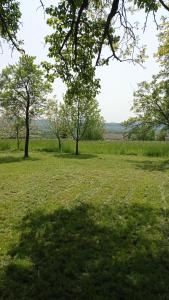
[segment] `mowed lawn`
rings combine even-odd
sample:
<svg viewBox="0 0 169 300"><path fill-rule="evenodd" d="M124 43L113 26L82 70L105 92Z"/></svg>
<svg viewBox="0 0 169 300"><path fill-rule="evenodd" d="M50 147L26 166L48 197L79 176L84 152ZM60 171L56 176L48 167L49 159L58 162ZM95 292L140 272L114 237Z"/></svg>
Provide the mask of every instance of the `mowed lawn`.
<svg viewBox="0 0 169 300"><path fill-rule="evenodd" d="M169 159L165 158L124 155L82 154L77 157L70 154L40 153L32 152L30 160L24 161L21 154L10 152L0 153L0 300L102 300L135 299L162 300L169 299Z"/></svg>

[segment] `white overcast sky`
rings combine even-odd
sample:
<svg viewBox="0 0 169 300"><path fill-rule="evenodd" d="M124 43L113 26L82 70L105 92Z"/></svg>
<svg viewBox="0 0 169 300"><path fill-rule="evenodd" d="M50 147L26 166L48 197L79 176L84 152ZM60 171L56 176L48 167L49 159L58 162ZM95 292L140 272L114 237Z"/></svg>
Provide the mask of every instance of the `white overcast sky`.
<svg viewBox="0 0 169 300"><path fill-rule="evenodd" d="M101 67L97 70L97 75L101 80L101 92L98 99L103 117L108 122L120 122L127 119L128 117L132 115L130 110L133 99L133 92L136 88L138 82L145 80L150 80L152 75L158 71L158 66L153 57L153 53L157 50L158 45L156 36L157 32L156 27L152 20L154 18L150 17L147 26L147 30L141 38L140 44L147 44L147 52L149 58L142 69L139 65L135 66L130 63L121 63L116 61L112 61L109 66ZM42 8L37 10L40 0L21 0L22 24L19 37L24 40L24 47L27 54L37 56L37 63L47 59L47 48L44 43L44 36L49 33L49 29L46 23ZM6 66L6 65L15 63L18 59L18 55L15 51L12 55L7 45L3 44L3 52L0 56L0 70ZM60 81L56 81L54 88L54 93L57 97L60 101L65 90L63 85ZM44 0L46 6L51 3L55 4L57 0ZM144 25L145 18L145 14L140 14L139 19Z"/></svg>

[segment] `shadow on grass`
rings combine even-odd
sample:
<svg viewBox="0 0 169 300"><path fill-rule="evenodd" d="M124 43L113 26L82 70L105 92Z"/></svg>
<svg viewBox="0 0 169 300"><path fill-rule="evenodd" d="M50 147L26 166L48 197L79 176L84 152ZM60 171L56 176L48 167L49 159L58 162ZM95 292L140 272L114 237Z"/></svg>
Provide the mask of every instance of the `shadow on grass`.
<svg viewBox="0 0 169 300"><path fill-rule="evenodd" d="M37 149L37 151L42 152L53 153L54 152L58 153L59 152L58 148L53 147L51 148L45 148L47 147L43 148Z"/></svg>
<svg viewBox="0 0 169 300"><path fill-rule="evenodd" d="M54 153L55 153L57 157L58 156L62 158L77 159L89 159L97 157L97 155L84 153L84 154L75 155L73 152L74 151L69 150L65 151L63 149L63 152L59 152L59 149L57 148L43 148L39 150L37 150L41 152Z"/></svg>
<svg viewBox="0 0 169 300"><path fill-rule="evenodd" d="M118 208L114 211L109 207L104 206L96 213L97 208L81 204L71 209L61 209L50 214L44 214L40 211L35 214L25 217L20 228L21 236L18 245L9 251L10 262L1 278L0 290L1 300L67 300L104 300L153 299L168 299L169 291L169 245L165 243L168 233L168 222L164 221L163 228L159 228L159 218L162 212L143 205L132 205ZM102 223L96 221L96 217L102 215Z"/></svg>
<svg viewBox="0 0 169 300"><path fill-rule="evenodd" d="M169 160L159 161L153 161L149 160L141 161L130 160L129 163L131 163L135 165L137 169L140 169L148 171L165 171L169 170Z"/></svg>
<svg viewBox="0 0 169 300"><path fill-rule="evenodd" d="M71 159L76 159L80 160L89 159L96 158L97 156L98 155L91 154L87 154L87 153L76 155L72 153L59 153L55 155L58 156L56 157Z"/></svg>
<svg viewBox="0 0 169 300"><path fill-rule="evenodd" d="M13 163L17 162L30 161L37 161L38 159L39 158L34 158L30 157L27 159L22 158L24 157L9 156L1 156L0 159L0 164Z"/></svg>

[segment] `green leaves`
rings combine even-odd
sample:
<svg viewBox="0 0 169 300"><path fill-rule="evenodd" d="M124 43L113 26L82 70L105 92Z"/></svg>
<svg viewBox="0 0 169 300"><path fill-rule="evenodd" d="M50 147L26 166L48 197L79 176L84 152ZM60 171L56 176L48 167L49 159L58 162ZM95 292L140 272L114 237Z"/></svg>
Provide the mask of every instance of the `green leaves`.
<svg viewBox="0 0 169 300"><path fill-rule="evenodd" d="M53 33L45 39L49 46L49 56L55 59L56 64L55 66L64 80L66 75L71 76L70 68L76 73L76 67L84 68L83 63L90 58L90 62L91 66L108 64L111 59L116 59L120 61L127 60L139 63L144 61L145 55L144 51L145 47L139 45L139 39L137 36L138 24L137 19L133 20L130 13L139 10L144 10L146 14L157 12L159 6L162 1L141 0L127 1L126 2L118 0L109 1L93 1L83 0L71 1L66 0L60 1L57 6L51 6L45 10L49 16L47 23L53 29ZM102 51L104 47L107 51ZM148 16L145 15L145 20ZM64 73L62 70L64 67Z"/></svg>
<svg viewBox="0 0 169 300"><path fill-rule="evenodd" d="M18 50L22 50L20 48L21 41L18 41L17 36L16 36L19 29L19 25L20 25L19 21L21 16L21 14L19 6L19 2L15 0L1 0L0 3L0 36L5 39L14 47Z"/></svg>
<svg viewBox="0 0 169 300"><path fill-rule="evenodd" d="M18 119L21 118L25 121L25 147L24 158L28 158L29 135L30 125L30 121L31 117L39 116L43 113L44 103L46 102L46 98L47 94L51 91L51 84L44 79L44 75L42 70L40 66L36 65L34 61L35 57L24 55L20 57L18 64L12 65L4 69L0 77L0 84L1 88L0 93L0 103L2 107L9 115Z"/></svg>
<svg viewBox="0 0 169 300"><path fill-rule="evenodd" d="M167 63L169 65L168 61L169 59L169 21L167 19L163 18L163 21L161 25L160 26L160 33L158 35L159 41L159 45L158 50L156 56L157 57L159 62L161 66L166 66Z"/></svg>
<svg viewBox="0 0 169 300"><path fill-rule="evenodd" d="M44 79L43 71L39 66L34 63L35 57L25 55L20 58L17 64L6 67L2 72L0 78L0 88L1 86L0 95L0 103L3 108L12 114L16 111L19 116L24 116L27 103L29 97L30 105L30 113L34 116L41 111L42 104L46 101L46 95L51 89L51 84Z"/></svg>
<svg viewBox="0 0 169 300"><path fill-rule="evenodd" d="M159 37L160 45L158 49L157 56L159 60L161 68L160 72L157 74L152 76L152 80L149 82L144 81L138 84L138 88L134 95L134 101L132 109L137 116L136 120L140 122L146 126L153 126L162 125L166 128L169 128L169 52L168 45L169 27L169 23L164 20L160 27L162 31L159 33ZM130 120L129 118L128 124Z"/></svg>
<svg viewBox="0 0 169 300"><path fill-rule="evenodd" d="M140 9L144 9L146 13L147 12L154 11L156 12L157 11L159 7L159 3L154 1L148 0L134 0L134 4L137 5L138 8Z"/></svg>
<svg viewBox="0 0 169 300"><path fill-rule="evenodd" d="M134 94L134 102L132 110L140 117L142 118L142 122L157 125L164 125L168 127L169 127L169 100L168 102L169 96L169 80L161 78L160 74L156 75L158 76L153 76L153 79L150 83L146 82L142 82L138 85L138 89Z"/></svg>

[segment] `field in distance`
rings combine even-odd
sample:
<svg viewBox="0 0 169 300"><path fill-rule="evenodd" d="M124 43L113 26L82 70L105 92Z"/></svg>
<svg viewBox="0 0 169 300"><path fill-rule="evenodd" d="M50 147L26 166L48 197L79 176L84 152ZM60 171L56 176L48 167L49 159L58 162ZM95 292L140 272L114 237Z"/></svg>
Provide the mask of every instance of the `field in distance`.
<svg viewBox="0 0 169 300"><path fill-rule="evenodd" d="M168 299L169 291L169 162L168 154L169 144L157 142L80 142L80 156L72 155L74 144L69 141L64 144L63 153L57 153L57 141L30 141L30 158L24 162L22 151L16 152L15 141L0 141L0 292L0 300L51 300L55 299L60 300L90 300L147 299Z"/></svg>

